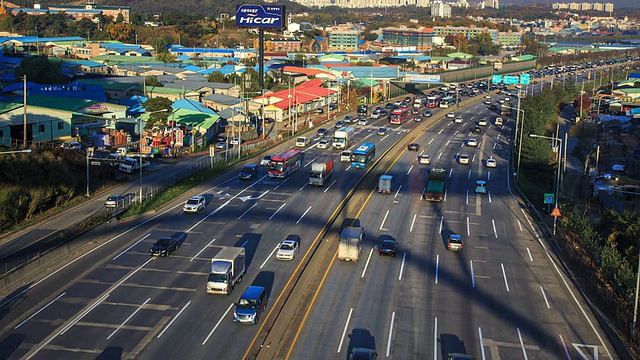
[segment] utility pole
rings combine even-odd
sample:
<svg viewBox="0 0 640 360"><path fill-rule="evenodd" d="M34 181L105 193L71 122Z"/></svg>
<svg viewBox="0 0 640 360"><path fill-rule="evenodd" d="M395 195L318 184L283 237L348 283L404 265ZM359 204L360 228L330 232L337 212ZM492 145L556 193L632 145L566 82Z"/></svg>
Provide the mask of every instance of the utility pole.
<svg viewBox="0 0 640 360"><path fill-rule="evenodd" d="M21 147L26 148L27 146L27 78L25 74L23 77L23 146Z"/></svg>

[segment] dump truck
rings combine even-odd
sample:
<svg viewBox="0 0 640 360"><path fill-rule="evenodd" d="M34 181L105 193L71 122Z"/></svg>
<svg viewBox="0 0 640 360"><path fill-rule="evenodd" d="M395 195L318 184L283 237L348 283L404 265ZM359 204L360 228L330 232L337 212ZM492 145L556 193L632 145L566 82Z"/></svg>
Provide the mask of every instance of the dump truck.
<svg viewBox="0 0 640 360"><path fill-rule="evenodd" d="M354 129L351 127L343 127L335 131L333 139L332 147L335 149L339 149L343 150L348 148L351 141L352 141L354 134Z"/></svg>
<svg viewBox="0 0 640 360"><path fill-rule="evenodd" d="M130 174L136 172L140 170L140 165L144 170L144 168L149 166L151 164L147 161L142 161L142 164L138 159L126 157L124 158L123 158L119 164L119 170L122 172L128 173Z"/></svg>
<svg viewBox="0 0 640 360"><path fill-rule="evenodd" d="M208 278L206 288L208 294L223 294L230 295L235 285L241 282L245 273L245 249L242 247L223 247L220 252L213 257L211 261L211 269Z"/></svg>
<svg viewBox="0 0 640 360"><path fill-rule="evenodd" d="M311 169L308 182L310 186L311 185L323 186L332 176L333 172L334 158L327 158L323 159L319 159L315 161L311 164Z"/></svg>
<svg viewBox="0 0 640 360"><path fill-rule="evenodd" d="M428 175L426 188L424 194L424 199L428 201L443 201L444 197L445 188L446 182L446 177L447 171L443 168L433 168L429 171Z"/></svg>
<svg viewBox="0 0 640 360"><path fill-rule="evenodd" d="M359 260L359 256L362 251L362 245L364 241L365 234L364 229L360 224L359 219L350 219L349 223L345 226L341 232L339 239L338 260L343 261L351 261L356 262Z"/></svg>

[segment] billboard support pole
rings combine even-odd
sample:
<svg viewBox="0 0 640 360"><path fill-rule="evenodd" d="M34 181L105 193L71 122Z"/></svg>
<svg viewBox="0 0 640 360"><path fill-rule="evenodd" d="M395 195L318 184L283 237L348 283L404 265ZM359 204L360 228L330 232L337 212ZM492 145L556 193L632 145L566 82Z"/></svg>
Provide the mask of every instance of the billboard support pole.
<svg viewBox="0 0 640 360"><path fill-rule="evenodd" d="M264 88L264 30L263 28L259 28L259 72L260 86L261 92Z"/></svg>

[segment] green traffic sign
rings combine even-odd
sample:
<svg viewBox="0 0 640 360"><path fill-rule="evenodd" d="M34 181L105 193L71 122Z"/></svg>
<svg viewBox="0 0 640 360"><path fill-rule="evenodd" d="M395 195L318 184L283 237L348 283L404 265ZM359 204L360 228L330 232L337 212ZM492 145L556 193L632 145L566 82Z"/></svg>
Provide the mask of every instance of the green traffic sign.
<svg viewBox="0 0 640 360"><path fill-rule="evenodd" d="M554 194L552 193L545 193L544 196L544 204L553 204L554 202Z"/></svg>

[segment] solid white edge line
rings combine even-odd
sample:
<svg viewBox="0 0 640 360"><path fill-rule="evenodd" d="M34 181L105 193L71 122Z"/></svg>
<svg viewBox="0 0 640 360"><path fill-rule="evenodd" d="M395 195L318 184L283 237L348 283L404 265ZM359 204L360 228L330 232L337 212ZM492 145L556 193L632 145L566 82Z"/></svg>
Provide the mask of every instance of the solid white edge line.
<svg viewBox="0 0 640 360"><path fill-rule="evenodd" d="M522 349L523 355L525 360L528 360L528 358L524 344L521 334L520 330L521 329L517 328L518 337L519 339L520 345Z"/></svg>
<svg viewBox="0 0 640 360"><path fill-rule="evenodd" d="M546 305L548 309L550 309L550 305L546 296L546 294L542 286L543 285L540 285L540 289L544 299Z"/></svg>
<svg viewBox="0 0 640 360"><path fill-rule="evenodd" d="M405 263L406 259L406 253L407 252L403 253L403 257L399 274L399 278L398 279L399 281L402 280L402 276Z"/></svg>
<svg viewBox="0 0 640 360"><path fill-rule="evenodd" d="M173 323L191 303L191 300L189 300L176 315L165 327L157 336L156 338L160 338L165 332Z"/></svg>
<svg viewBox="0 0 640 360"><path fill-rule="evenodd" d="M389 357L393 330L394 325L395 313L396 312L392 312L392 314L389 331L388 341L386 351L386 357Z"/></svg>
<svg viewBox="0 0 640 360"><path fill-rule="evenodd" d="M136 314L152 299L150 298L149 298L143 303L131 314L107 337L107 341L108 340L114 335Z"/></svg>
<svg viewBox="0 0 640 360"><path fill-rule="evenodd" d="M381 223L379 230L382 230L385 222L389 213L389 210L387 210L385 215Z"/></svg>
<svg viewBox="0 0 640 360"><path fill-rule="evenodd" d="M191 262L196 258L206 249L217 239L215 238L214 238L206 245L196 254L190 259L190 263Z"/></svg>
<svg viewBox="0 0 640 360"><path fill-rule="evenodd" d="M52 300L36 312L34 313L26 319L16 326L15 325L14 329L17 329L25 323L34 317L38 314L56 301L60 298L66 294L66 292L63 292L63 293L59 295L54 299Z"/></svg>
<svg viewBox="0 0 640 360"><path fill-rule="evenodd" d="M283 203L268 219L268 220L272 220L273 217L278 214L278 213L286 204L287 203Z"/></svg>
<svg viewBox="0 0 640 360"><path fill-rule="evenodd" d="M435 284L438 284L439 270L439 255L436 255L435 273Z"/></svg>
<svg viewBox="0 0 640 360"><path fill-rule="evenodd" d="M225 312L221 317L213 328L204 340L201 345L204 346L209 339L220 324L234 305L234 303L231 303L227 310Z"/></svg>
<svg viewBox="0 0 640 360"><path fill-rule="evenodd" d="M415 222L417 217L417 214L414 214L414 215L409 231L412 232L414 227Z"/></svg>
<svg viewBox="0 0 640 360"><path fill-rule="evenodd" d="M372 248L370 251L369 255L365 264L361 277L362 278L364 277L369 263L374 249Z"/></svg>
<svg viewBox="0 0 640 360"><path fill-rule="evenodd" d="M312 207L313 206L309 206L308 208L301 216L296 222L296 224L300 223L300 222L304 217L310 210Z"/></svg>
<svg viewBox="0 0 640 360"><path fill-rule="evenodd" d="M433 350L434 360L438 360L438 345L437 347L438 341L438 319L436 316L434 319L434 331L433 346Z"/></svg>
<svg viewBox="0 0 640 360"><path fill-rule="evenodd" d="M148 234L136 242L120 253L114 257L113 256L112 260L116 260L117 259L122 255L128 251L132 248L139 243L144 240L151 235L150 233Z"/></svg>
<svg viewBox="0 0 640 360"><path fill-rule="evenodd" d="M470 268L472 283L472 287L475 288L475 281L473 269L473 260L469 260L470 262Z"/></svg>
<svg viewBox="0 0 640 360"><path fill-rule="evenodd" d="M261 270L267 262L271 257L275 251L279 248L279 244L275 246L275 247L272 251L267 257L261 265L260 268Z"/></svg>
<svg viewBox="0 0 640 360"><path fill-rule="evenodd" d="M503 263L501 263L501 267L503 276L506 289L507 292L510 292L509 287L505 270Z"/></svg>
<svg viewBox="0 0 640 360"><path fill-rule="evenodd" d="M349 314L344 327L342 335L337 351L337 353L340 353L343 342L346 335L346 334L350 320L353 310L353 308L350 308Z"/></svg>
<svg viewBox="0 0 640 360"><path fill-rule="evenodd" d="M237 218L239 220L258 204L257 202L254 204L242 214Z"/></svg>
<svg viewBox="0 0 640 360"><path fill-rule="evenodd" d="M484 347L482 334L481 327L478 327L479 343L480 344L482 360L486 360L486 357Z"/></svg>

